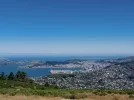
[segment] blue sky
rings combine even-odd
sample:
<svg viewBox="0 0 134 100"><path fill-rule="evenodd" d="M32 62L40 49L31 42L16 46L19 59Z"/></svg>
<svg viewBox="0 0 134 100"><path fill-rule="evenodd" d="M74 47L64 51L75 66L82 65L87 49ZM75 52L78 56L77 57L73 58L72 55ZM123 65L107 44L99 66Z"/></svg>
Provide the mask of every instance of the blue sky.
<svg viewBox="0 0 134 100"><path fill-rule="evenodd" d="M51 54L66 55L125 55L134 55L134 5L134 0L0 0L0 54L42 54L47 55Z"/></svg>

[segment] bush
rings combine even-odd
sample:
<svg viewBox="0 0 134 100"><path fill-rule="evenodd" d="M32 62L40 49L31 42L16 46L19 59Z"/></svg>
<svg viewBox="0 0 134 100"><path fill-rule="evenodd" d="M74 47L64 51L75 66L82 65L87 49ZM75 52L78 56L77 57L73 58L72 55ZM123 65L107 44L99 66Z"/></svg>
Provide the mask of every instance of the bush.
<svg viewBox="0 0 134 100"><path fill-rule="evenodd" d="M129 97L130 98L134 98L134 94L130 94Z"/></svg>

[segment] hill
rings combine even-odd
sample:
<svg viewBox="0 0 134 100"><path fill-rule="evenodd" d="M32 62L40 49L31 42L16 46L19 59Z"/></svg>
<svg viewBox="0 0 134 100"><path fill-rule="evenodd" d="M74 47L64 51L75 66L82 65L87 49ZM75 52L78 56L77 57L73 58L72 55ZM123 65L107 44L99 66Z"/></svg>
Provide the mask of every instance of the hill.
<svg viewBox="0 0 134 100"><path fill-rule="evenodd" d="M134 61L124 61L126 62L117 63L113 65L109 66L106 67L100 70L95 71L91 72L81 73L75 73L72 75L59 75L61 74L52 75L45 77L44 77L43 81L46 82L48 82L50 84L55 84L61 88L76 88L97 89L129 89L134 89Z"/></svg>

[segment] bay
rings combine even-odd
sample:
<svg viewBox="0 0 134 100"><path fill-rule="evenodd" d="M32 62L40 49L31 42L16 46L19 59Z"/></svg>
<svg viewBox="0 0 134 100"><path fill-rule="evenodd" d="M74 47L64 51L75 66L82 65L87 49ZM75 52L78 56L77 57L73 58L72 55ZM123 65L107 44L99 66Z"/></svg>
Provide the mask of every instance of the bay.
<svg viewBox="0 0 134 100"><path fill-rule="evenodd" d="M9 60L34 60L49 61L62 61L74 59L84 59L95 60L106 59L110 59L121 58L118 56L97 56L99 57L95 56L91 57L92 56L72 56L68 57L8 57ZM81 68L30 68L26 69L19 69L21 71L23 71L27 73L29 77L34 77L45 76L50 74L50 70L81 70ZM18 67L21 65L3 65L1 66L0 67L0 73L3 72L7 75L11 72L12 72L16 73L18 70Z"/></svg>
<svg viewBox="0 0 134 100"><path fill-rule="evenodd" d="M7 75L11 72L16 73L17 71L23 71L27 73L28 75L28 77L36 77L45 76L51 74L50 71L51 70L74 70L72 71L77 70L81 70L81 68L34 68L20 69L18 70L18 66L20 65L3 65L5 66L0 66L0 73L3 72Z"/></svg>

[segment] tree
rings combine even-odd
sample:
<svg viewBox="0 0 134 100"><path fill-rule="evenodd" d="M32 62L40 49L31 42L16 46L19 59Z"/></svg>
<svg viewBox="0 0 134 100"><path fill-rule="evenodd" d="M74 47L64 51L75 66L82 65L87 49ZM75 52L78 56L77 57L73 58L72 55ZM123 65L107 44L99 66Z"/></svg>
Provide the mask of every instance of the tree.
<svg viewBox="0 0 134 100"><path fill-rule="evenodd" d="M16 76L17 80L21 81L25 81L27 78L27 73L19 71L16 73Z"/></svg>
<svg viewBox="0 0 134 100"><path fill-rule="evenodd" d="M19 70L16 74L16 76L17 80L21 80L21 72Z"/></svg>
<svg viewBox="0 0 134 100"><path fill-rule="evenodd" d="M21 79L25 80L27 78L27 74L25 72L21 72Z"/></svg>
<svg viewBox="0 0 134 100"><path fill-rule="evenodd" d="M13 72L11 72L8 77L8 80L14 80L14 76Z"/></svg>
<svg viewBox="0 0 134 100"><path fill-rule="evenodd" d="M2 72L0 77L1 77L2 80L5 80L6 79L5 74L6 73Z"/></svg>
<svg viewBox="0 0 134 100"><path fill-rule="evenodd" d="M49 87L50 86L48 82L46 82L45 85L45 87Z"/></svg>

